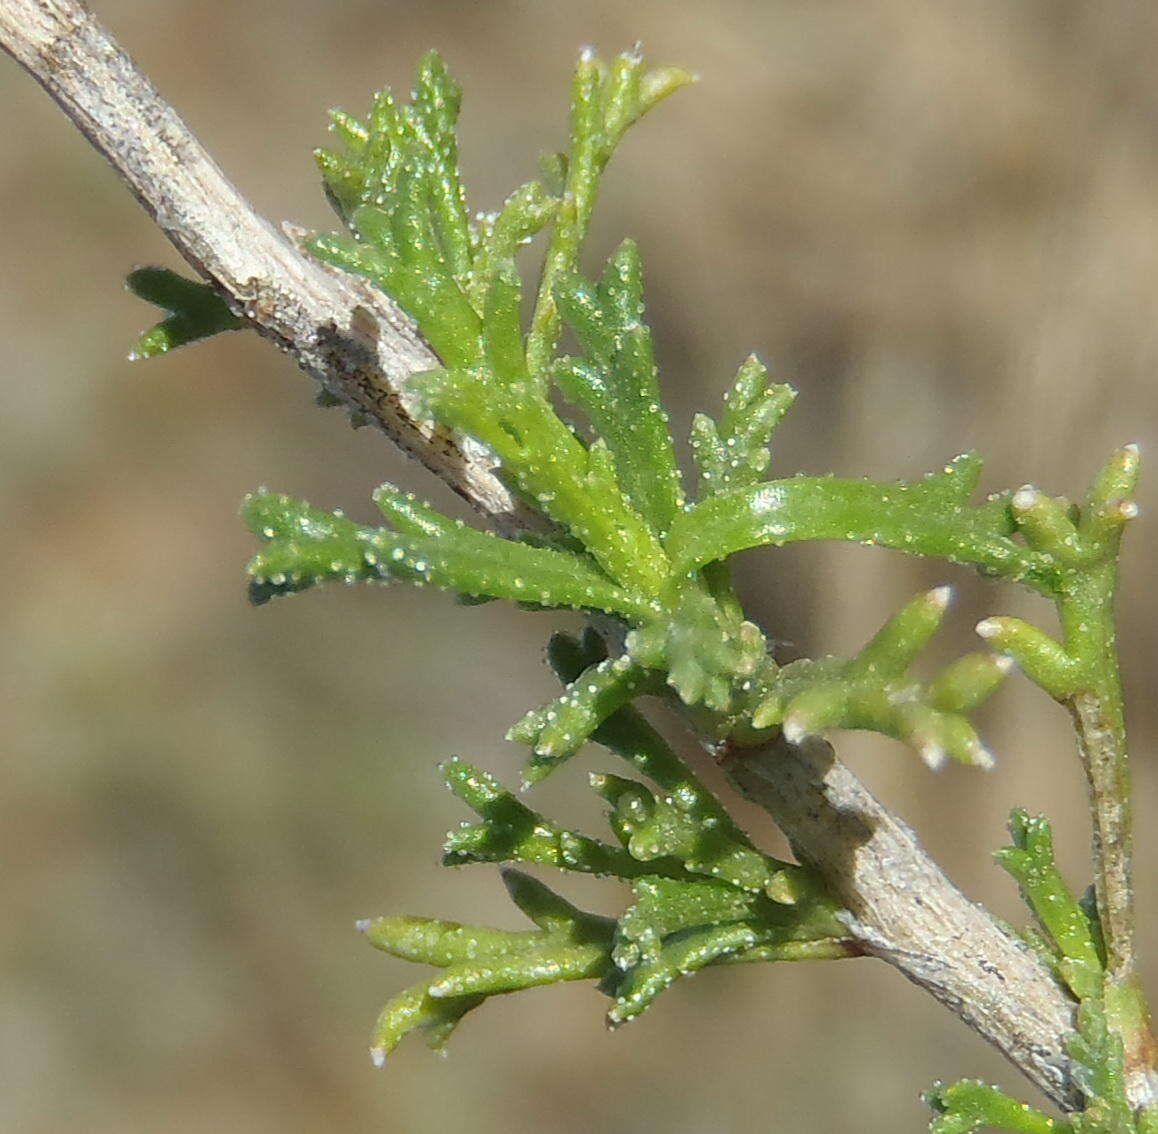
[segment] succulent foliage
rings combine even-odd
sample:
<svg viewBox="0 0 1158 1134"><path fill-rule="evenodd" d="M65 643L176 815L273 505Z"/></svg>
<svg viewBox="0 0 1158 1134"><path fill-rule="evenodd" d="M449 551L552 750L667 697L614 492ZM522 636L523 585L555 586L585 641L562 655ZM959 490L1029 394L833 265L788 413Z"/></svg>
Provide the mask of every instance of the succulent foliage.
<svg viewBox="0 0 1158 1134"><path fill-rule="evenodd" d="M796 395L752 356L742 364L717 418L696 415L691 440L697 479L684 480L661 397L638 248L625 240L594 279L585 275L580 253L604 168L628 127L691 76L675 68L648 69L635 50L605 64L586 51L574 71L569 148L542 159L543 177L519 186L494 213L471 212L458 168L457 119L462 93L436 53L421 60L409 103L381 90L364 118L333 112L334 147L317 151L317 162L342 230L310 239L313 255L376 283L412 317L444 365L411 379L431 420L488 446L509 486L542 515L548 536L504 539L451 518L386 484L373 497L387 523L373 527L264 489L247 498L242 513L263 546L248 566L255 603L331 581L435 585L470 601L508 598L528 608L583 610L602 628L553 638L547 655L565 688L512 726L509 738L530 748L524 783L540 781L591 740L628 765L590 780L607 807L610 842L553 823L489 774L456 757L442 768L448 786L479 817L447 836L446 864L503 863L618 877L631 891L619 919L584 913L528 874L506 867L508 893L537 928L518 933L427 918L389 917L358 923L374 947L437 970L386 1005L372 1043L376 1063L414 1029L440 1048L465 1014L492 995L565 980L592 980L612 1000L607 1019L616 1025L638 1016L673 982L702 968L740 962L848 957L858 952L837 906L813 871L765 855L637 708L640 697L662 697L683 710L700 737L736 748L836 729L869 729L901 740L931 765L992 763L969 718L1015 663L1058 701L1113 686L1111 604L1121 528L1132 516L1138 452L1129 445L1111 457L1080 507L1028 487L976 499L982 460L971 452L916 480L886 482L828 476L768 477L771 437ZM947 611L948 587L910 600L854 658L806 658L779 666L733 591L726 560L743 549L810 540L852 541L972 567L988 578L1021 583L1056 603L1062 639L1015 618L987 618L977 629L994 652L967 654L927 680L912 673ZM1122 1087L1122 1046L1106 1001L1107 961L1096 918L1071 897L1053 863L1048 823L1015 813L1012 845L999 854L1041 924L1030 938L1080 1007L1070 1053L1083 1074L1086 1111L1055 1120L973 1080L931 1091L935 1134L959 1134L986 1126L1012 1131L1099 1134L1136 1129ZM238 322L207 288L138 271L133 288L173 313L136 348L151 354ZM546 246L537 285L525 286L522 246L541 234Z"/></svg>

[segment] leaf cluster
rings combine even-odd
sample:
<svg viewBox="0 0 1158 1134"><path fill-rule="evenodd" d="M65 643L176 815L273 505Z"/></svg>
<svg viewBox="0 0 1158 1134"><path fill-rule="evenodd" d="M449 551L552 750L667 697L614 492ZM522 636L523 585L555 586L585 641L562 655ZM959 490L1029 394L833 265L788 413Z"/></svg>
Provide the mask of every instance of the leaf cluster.
<svg viewBox="0 0 1158 1134"><path fill-rule="evenodd" d="M916 480L889 482L805 474L769 480L772 436L796 396L752 356L742 364L717 418L697 414L690 434L696 477L684 480L661 394L638 247L623 241L595 279L584 274L580 255L603 172L628 127L692 77L675 68L648 69L636 50L604 63L586 51L574 69L568 149L542 158L542 178L521 184L494 213L471 213L458 167L459 88L436 53L422 58L409 103L381 90L365 117L331 113L336 145L315 155L342 231L312 237L307 247L327 263L370 279L410 314L443 365L410 380L430 420L487 446L508 486L543 517L542 532L504 539L452 518L387 484L373 495L386 524L374 527L264 489L247 498L242 514L263 545L248 566L255 603L331 581L438 586L469 602L507 599L529 609L584 611L604 632L554 636L547 655L565 688L512 726L509 738L529 748L524 788L556 770L590 740L626 761L635 776L601 772L590 784L608 806L609 843L552 822L491 776L458 758L444 765L446 784L479 816L447 837L445 863L510 863L616 877L630 887L630 903L617 919L582 912L529 875L507 868L506 888L537 929L515 932L425 918L380 918L359 924L376 948L439 970L386 1005L374 1037L375 1062L413 1029L440 1047L463 1016L491 995L566 980L592 979L611 999L610 1024L634 1019L679 977L728 962L845 957L856 953L839 910L813 872L765 855L635 707L643 696L664 698L682 711L700 737L739 748L836 729L870 729L908 744L934 769L949 759L981 767L993 763L970 718L1015 663L1061 702L1112 681L1107 633L1119 539L1136 510L1137 448L1114 453L1079 506L1027 486L976 500L982 460L971 452ZM976 629L996 653L968 653L926 680L913 671L945 615L950 589L941 586L906 603L855 656L777 662L732 588L728 559L740 551L809 540L856 542L971 567L984 576L1022 584L1055 602L1062 639L1017 618L987 618ZM1152 1129L1130 1113L1097 919L1071 896L1054 866L1048 824L1018 812L1000 861L1018 881L1041 926L1028 938L1080 1006L1070 1053L1081 1072L1086 1111L1065 1120L1051 1118L972 1080L932 1091L935 1134L961 1134L988 1125L1015 1132L1102 1134ZM172 313L137 346L146 355L240 323L208 288L147 270L131 286ZM537 285L525 286L523 246L538 236L546 243Z"/></svg>
<svg viewBox="0 0 1158 1134"><path fill-rule="evenodd" d="M554 824L461 760L446 766L448 783L482 818L450 836L446 861L520 862L617 876L632 885L634 900L607 940L598 978L614 999L612 1022L635 1016L679 975L725 959L843 954L849 947L817 880L760 853L631 706L642 696L668 696L687 707L701 732L739 744L760 744L779 729L791 740L832 728L872 729L908 743L933 768L948 758L983 766L992 763L968 716L1000 683L1016 650L1005 632L1001 655L970 653L925 682L911 669L943 618L950 591L940 587L909 602L855 657L776 663L733 592L725 560L748 547L821 539L856 541L965 564L1058 597L1079 570L1100 559L1113 532L1111 496L1125 491L1125 477L1103 473L1099 504L1084 525L1066 505L1023 490L972 503L982 463L971 453L916 481L892 483L804 475L767 481L771 435L796 396L753 357L742 364L717 421L698 414L691 435L699 499L689 498L662 403L638 249L628 240L615 250L596 281L582 275L579 252L602 170L627 126L688 77L674 70L646 71L638 53L625 53L607 67L585 53L573 79L570 150L545 161L546 178L516 189L496 214L471 218L457 165L455 129L461 93L436 55L422 60L409 105L381 91L364 121L336 112L331 124L343 148L318 151L319 167L346 231L313 239L314 254L373 280L406 308L446 365L413 379L431 418L489 446L510 486L545 516L547 536L505 540L449 518L387 485L374 496L389 526L372 528L266 491L248 498L243 512L266 545L249 566L256 601L334 579L438 585L472 601L504 598L535 608L575 608L611 619L624 648L609 655L601 637L555 638L551 658L566 684L559 698L528 713L509 734L531 750L524 781L537 783L592 739L627 758L659 789L609 772L592 783L608 804L616 844L604 844ZM516 262L520 245L547 230L543 273L531 302ZM385 1015L382 1048L412 1016L414 990ZM505 961L509 991L536 968L543 949L565 946L555 938L535 941L522 977ZM562 326L569 327L578 352L558 353ZM560 413L560 400L582 414L578 423ZM460 986L460 997L483 996L480 986ZM417 1001L440 995L437 981Z"/></svg>
<svg viewBox="0 0 1158 1134"><path fill-rule="evenodd" d="M430 919L384 918L359 923L373 944L392 955L437 966L442 973L405 991L385 1007L375 1033L372 1055L380 1063L406 1032L419 1028L439 1047L462 1015L491 995L564 980L593 979L612 1001L607 1020L614 1027L640 1015L672 983L705 967L727 963L840 958L857 952L824 889L808 871L759 852L687 765L636 710L626 705L613 711L596 730L595 739L648 779L649 783L607 772L591 776L591 786L609 805L608 820L614 841L608 843L562 827L530 807L492 776L456 757L442 767L447 787L479 816L447 835L444 864L513 863L618 878L631 886L632 902L617 920L581 913L541 883L518 871L506 870L503 876L513 900L539 927L539 932L517 933ZM548 654L563 681L592 666L604 649L599 637L589 630L580 638L556 634Z"/></svg>

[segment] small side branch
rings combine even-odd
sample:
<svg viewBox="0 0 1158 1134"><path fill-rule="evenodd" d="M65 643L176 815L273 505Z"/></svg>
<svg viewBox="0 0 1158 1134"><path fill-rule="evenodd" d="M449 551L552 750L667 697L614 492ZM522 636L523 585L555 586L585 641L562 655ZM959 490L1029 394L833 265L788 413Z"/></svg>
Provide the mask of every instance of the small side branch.
<svg viewBox="0 0 1158 1134"><path fill-rule="evenodd" d="M1069 703L1089 784L1095 861L1098 865L1095 882L1099 910L1103 917L1110 977L1117 982L1128 982L1134 975L1135 961L1129 768L1124 733L1120 725L1120 692L1115 688L1108 695L1084 691L1074 695Z"/></svg>

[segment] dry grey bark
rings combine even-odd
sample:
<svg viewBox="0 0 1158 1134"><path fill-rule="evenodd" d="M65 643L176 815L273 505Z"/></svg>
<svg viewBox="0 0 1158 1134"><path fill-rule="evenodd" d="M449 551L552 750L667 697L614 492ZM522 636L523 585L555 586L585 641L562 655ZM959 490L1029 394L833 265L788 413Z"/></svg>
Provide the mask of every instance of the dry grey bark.
<svg viewBox="0 0 1158 1134"><path fill-rule="evenodd" d="M760 750L734 749L724 761L731 780L743 794L764 808L785 831L799 860L818 871L847 910L845 921L867 952L893 965L995 1045L1060 1105L1077 1106L1062 1040L1074 1027L1074 1006L1036 956L978 905L969 901L922 848L910 828L878 802L821 738L811 737L796 745L782 739Z"/></svg>
<svg viewBox="0 0 1158 1134"><path fill-rule="evenodd" d="M505 528L523 519L523 511L493 472L493 463L479 445L458 441L416 418L404 385L408 375L441 365L409 320L391 300L363 280L335 270L301 253L292 239L258 214L227 178L184 123L86 7L71 0L0 0L0 42L41 84L110 163L189 264L217 288L236 313L293 357L304 369Z"/></svg>
<svg viewBox="0 0 1158 1134"><path fill-rule="evenodd" d="M494 474L493 462L483 449L416 420L406 386L408 375L439 364L403 312L365 283L311 260L242 198L180 119L86 8L73 0L0 0L0 44L37 79L122 177L187 261L217 288L235 310L353 409L364 415L471 502L499 528L516 528L530 519ZM1074 1004L1033 953L955 888L905 825L879 804L821 740L795 746L782 742L769 748L732 755L728 769L737 786L771 813L790 838L801 859L819 870L848 909L848 926L865 948L929 992L996 1046L1047 1095L1066 1109L1079 1104L1063 1042L1073 1028Z"/></svg>

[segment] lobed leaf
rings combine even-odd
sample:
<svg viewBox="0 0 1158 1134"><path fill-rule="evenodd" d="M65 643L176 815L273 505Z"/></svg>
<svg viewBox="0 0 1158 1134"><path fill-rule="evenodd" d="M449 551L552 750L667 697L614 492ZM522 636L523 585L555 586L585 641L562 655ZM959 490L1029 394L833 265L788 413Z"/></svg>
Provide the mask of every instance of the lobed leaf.
<svg viewBox="0 0 1158 1134"><path fill-rule="evenodd" d="M688 706L701 704L719 713L729 713L737 710L737 698L765 659L766 651L765 639L754 624L734 615L711 596L695 579L679 588L671 602L669 615L653 620L630 633L627 639L627 651L644 667L666 671L668 683Z"/></svg>
<svg viewBox="0 0 1158 1134"><path fill-rule="evenodd" d="M557 416L547 397L531 382L500 383L487 369L434 371L419 375L412 382L437 421L475 437L493 451L517 487L545 514L563 526L580 542L612 578L647 595L657 595L669 575L668 562L656 534L623 495L608 448L598 443L587 448Z"/></svg>
<svg viewBox="0 0 1158 1134"><path fill-rule="evenodd" d="M1066 885L1054 860L1052 833L1049 822L1044 816L1032 816L1022 809L1016 809L1011 813L1009 826L1013 844L995 852L995 859L1017 882L1027 903L1050 940L1055 951L1054 967L1080 1001L1101 995L1104 962L1088 916Z"/></svg>
<svg viewBox="0 0 1158 1134"><path fill-rule="evenodd" d="M399 106L388 89L377 93L365 123L337 111L331 115L331 128L344 144L343 150L318 149L315 156L329 195L350 234L318 235L306 245L314 255L341 268L369 277L402 305L443 360L450 365L476 365L482 353L482 306L472 306L468 292L474 282L475 237L458 168L457 122L462 92L437 53L429 52L418 65L411 104Z"/></svg>
<svg viewBox="0 0 1158 1134"><path fill-rule="evenodd" d="M937 1114L930 1126L930 1134L969 1134L982 1128L1004 1131L1014 1134L1066 1134L1074 1129L1068 1122L1050 1117L1028 1104L1019 1102L1003 1093L1000 1089L977 1080L963 1080L951 1085L938 1084L924 1097Z"/></svg>
<svg viewBox="0 0 1158 1134"><path fill-rule="evenodd" d="M595 608L634 618L644 618L652 609L649 602L618 587L588 559L565 551L504 539L451 519L386 484L374 495L379 507L402 531L357 526L339 512L328 513L286 496L262 491L248 496L241 510L252 531L269 542L249 565L255 601L264 601L273 595L300 590L334 578L353 581L400 581L422 585L429 584L477 598L504 598L543 607Z"/></svg>
<svg viewBox="0 0 1158 1134"><path fill-rule="evenodd" d="M436 1050L441 1049L465 1014L483 1002L485 996L476 996L453 998L435 998L429 994L428 982L424 981L410 987L387 1003L375 1024L370 1052L371 1061L377 1067L383 1067L387 1057L410 1031L422 1030L427 1034L429 1045Z"/></svg>
<svg viewBox="0 0 1158 1134"><path fill-rule="evenodd" d="M679 978L726 959L741 960L745 951L761 948L760 959L832 958L849 955L842 927L832 919L827 909L779 906L761 895L746 893L719 881L704 879L685 881L647 877L634 882L635 903L622 915L611 956L622 976L610 973L603 984L616 997L607 1019L615 1027L644 1012L662 991Z"/></svg>
<svg viewBox="0 0 1158 1134"><path fill-rule="evenodd" d="M531 373L545 386L561 328L556 296L556 283L562 276L577 269L579 252L588 228L603 170L628 127L668 95L694 78L678 68L661 68L647 73L642 55L637 51L622 52L607 68L587 49L578 60L572 82L570 122L570 147L567 155L553 155L546 164L549 178L561 182L561 202L547 254L527 341L527 358Z"/></svg>
<svg viewBox="0 0 1158 1134"><path fill-rule="evenodd" d="M941 623L949 598L949 588L939 587L915 598L887 623L857 655L848 661L803 659L781 668L767 677L755 699L750 721L756 731L779 726L791 742L834 728L873 730L911 745L931 768L939 768L947 756L964 763L987 767L993 763L965 714L990 695L1008 672L1010 663L995 655L969 655L950 665L927 686L909 675L908 669Z"/></svg>
<svg viewBox="0 0 1158 1134"><path fill-rule="evenodd" d="M607 845L589 837L560 827L524 804L493 777L458 757L454 757L441 768L449 788L483 819L482 823L465 825L447 835L443 859L445 866L482 862L524 862L551 866L566 870L631 879L646 874L669 873L677 875L684 874L679 862L640 864L624 849Z"/></svg>
<svg viewBox="0 0 1158 1134"><path fill-rule="evenodd" d="M246 324L244 319L234 314L217 289L209 284L189 280L167 269L155 267L134 269L127 278L126 285L136 296L167 311L169 316L143 333L131 349L129 358L133 360L146 359L217 333L244 328Z"/></svg>
<svg viewBox="0 0 1158 1134"><path fill-rule="evenodd" d="M678 801L683 808L703 823L713 822L718 829L727 831L733 839L749 847L750 841L733 821L717 798L702 782L642 714L629 706L617 710L592 733L593 739L629 763ZM553 635L548 646L548 659L556 674L566 683L574 681L584 668L606 658L606 647L601 637L588 626L579 639L563 633Z"/></svg>
<svg viewBox="0 0 1158 1134"><path fill-rule="evenodd" d="M511 871L505 880L514 900L541 926L538 930L517 932L416 917L367 919L357 924L373 946L402 959L427 963L442 968L441 974L408 989L388 1003L376 1025L371 1057L379 1067L404 1035L413 1030L424 1030L432 1047L441 1047L463 1016L489 996L557 982L603 978L611 968L610 952L615 922L577 909L534 879Z"/></svg>
<svg viewBox="0 0 1158 1134"><path fill-rule="evenodd" d="M573 273L561 275L556 284L556 298L565 321L573 327L586 354L582 359L561 359L551 372L567 397L581 407L613 455L619 483L634 507L659 533L665 533L683 502L682 487L666 413L662 406L650 332L643 320L643 280L638 250L633 241L624 241L613 255L597 287Z"/></svg>
<svg viewBox="0 0 1158 1134"><path fill-rule="evenodd" d="M285 495L272 493L264 489L245 497L241 514L254 535L267 541L266 547L248 565L251 600L259 605L274 596L308 588L321 582L337 578L350 582L373 579L377 574L367 561L357 526L340 512L327 512Z"/></svg>
<svg viewBox="0 0 1158 1134"><path fill-rule="evenodd" d="M533 753L526 770L527 782L535 782L543 778L576 752L608 717L643 693L656 690L657 676L635 663L625 654L617 658L600 661L587 669L568 685L561 696L544 707L531 711L512 727L507 738L531 745Z"/></svg>
<svg viewBox="0 0 1158 1134"><path fill-rule="evenodd" d="M467 291L476 310L483 312L488 288L496 273L506 269L513 271L516 252L554 219L559 203L557 196L548 193L539 182L531 181L519 187L506 200L498 213L480 216L474 230L475 245Z"/></svg>
<svg viewBox="0 0 1158 1134"><path fill-rule="evenodd" d="M691 441L693 454L700 474L700 498L753 485L770 463L769 441L772 433L796 397L796 392L788 385L768 385L766 369L753 354L740 367L734 385L725 398L725 408L718 424L706 415L700 413L694 418Z"/></svg>
<svg viewBox="0 0 1158 1134"><path fill-rule="evenodd" d="M980 473L980 460L968 453L920 481L892 483L803 476L760 484L710 497L677 517L665 543L676 573L686 572L745 549L768 544L780 546L803 540L837 539L893 548L917 555L934 556L976 567L1051 594L1059 588L1061 573L1053 559L1012 539L1015 529L1007 498L994 498L978 506L966 503Z"/></svg>

